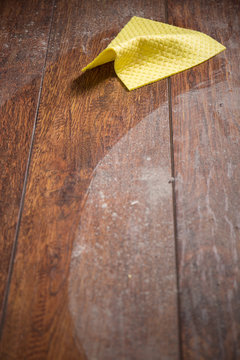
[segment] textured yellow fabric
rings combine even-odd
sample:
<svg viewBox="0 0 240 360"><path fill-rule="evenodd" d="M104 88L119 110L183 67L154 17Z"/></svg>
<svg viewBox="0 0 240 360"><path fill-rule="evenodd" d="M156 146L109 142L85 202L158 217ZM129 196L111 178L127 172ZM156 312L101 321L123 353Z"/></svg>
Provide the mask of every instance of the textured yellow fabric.
<svg viewBox="0 0 240 360"><path fill-rule="evenodd" d="M88 65L82 71L90 69L107 62L115 60L114 67L118 76L129 90L132 90L142 86L170 76L192 67L203 62L224 50L226 48L215 40L208 36L200 32L182 28L151 20L138 17L133 17L120 32L114 40Z"/></svg>

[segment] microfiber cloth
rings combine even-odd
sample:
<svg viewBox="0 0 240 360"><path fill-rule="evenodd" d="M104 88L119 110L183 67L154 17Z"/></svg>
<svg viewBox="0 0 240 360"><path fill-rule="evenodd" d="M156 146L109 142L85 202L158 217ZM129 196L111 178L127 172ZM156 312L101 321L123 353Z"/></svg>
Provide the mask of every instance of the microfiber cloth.
<svg viewBox="0 0 240 360"><path fill-rule="evenodd" d="M81 71L87 70L114 60L114 67L117 75L130 91L137 88L170 76L190 68L203 62L224 50L226 48L215 40L208 36L200 32L182 28L151 20L134 16L125 26L111 43L89 64Z"/></svg>

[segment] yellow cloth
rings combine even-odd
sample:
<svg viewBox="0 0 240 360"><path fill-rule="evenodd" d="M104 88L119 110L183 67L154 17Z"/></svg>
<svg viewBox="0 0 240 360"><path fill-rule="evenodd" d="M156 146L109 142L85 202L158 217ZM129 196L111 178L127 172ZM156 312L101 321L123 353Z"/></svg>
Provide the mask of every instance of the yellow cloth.
<svg viewBox="0 0 240 360"><path fill-rule="evenodd" d="M138 17L133 17L119 33L115 39L88 65L82 71L93 68L99 65L115 60L114 66L116 73L128 89L132 90L142 86L170 76L199 64L219 53L226 48L215 40L208 36L200 32L182 28L151 20Z"/></svg>

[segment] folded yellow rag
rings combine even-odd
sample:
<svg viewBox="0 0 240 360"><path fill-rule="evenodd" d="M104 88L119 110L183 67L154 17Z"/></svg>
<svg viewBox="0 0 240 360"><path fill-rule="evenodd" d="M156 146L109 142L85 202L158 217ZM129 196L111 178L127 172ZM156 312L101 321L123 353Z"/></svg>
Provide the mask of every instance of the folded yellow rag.
<svg viewBox="0 0 240 360"><path fill-rule="evenodd" d="M89 64L81 71L93 68L99 65L115 60L114 65L116 73L128 89L132 90L142 86L170 76L190 68L203 62L224 50L226 48L215 40L208 36L200 32L182 28L151 20L138 17L133 17L119 33L115 39Z"/></svg>

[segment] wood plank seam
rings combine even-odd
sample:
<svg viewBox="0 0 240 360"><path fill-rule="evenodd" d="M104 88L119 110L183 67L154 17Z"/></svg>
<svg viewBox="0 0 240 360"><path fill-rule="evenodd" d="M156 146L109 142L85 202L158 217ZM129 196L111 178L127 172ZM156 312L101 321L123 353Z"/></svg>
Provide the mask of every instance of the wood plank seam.
<svg viewBox="0 0 240 360"><path fill-rule="evenodd" d="M179 274L178 270L179 268L178 241L177 226L177 222L176 201L175 178L174 154L173 128L172 117L172 101L171 80L171 76L167 80L168 103L169 111L169 132L171 165L172 187L172 197L173 219L173 230L174 234L175 252L176 276L176 286L177 292L176 296L177 302L178 329L179 360L183 360L182 342L181 319L180 313L181 305L181 296L180 291ZM168 0L165 0L165 15L166 23L168 23Z"/></svg>
<svg viewBox="0 0 240 360"><path fill-rule="evenodd" d="M181 296L180 291L178 266L179 262L178 248L177 243L178 245L177 222L176 201L175 184L175 180L174 157L174 146L173 137L172 114L172 110L171 87L171 78L168 78L168 93L169 115L169 122L170 144L171 167L171 172L172 180L171 178L172 186L172 197L173 219L174 232L175 252L176 274L177 302L178 324L179 347L179 360L183 359L182 347L181 324L180 310L181 306Z"/></svg>
<svg viewBox="0 0 240 360"><path fill-rule="evenodd" d="M52 10L50 23L48 37L47 47L42 70L41 81L39 89L38 97L33 127L28 157L26 167L22 192L19 208L18 216L13 244L11 254L9 265L7 280L6 287L4 292L2 312L0 319L0 341L1 339L3 330L6 311L8 299L9 290L13 271L14 263L17 247L18 238L23 209L24 205L24 201L26 190L30 165L31 161L31 157L33 148L35 132L36 128L39 109L44 78L45 74L46 66L49 44L52 28L53 18L54 12L55 0L52 0Z"/></svg>

